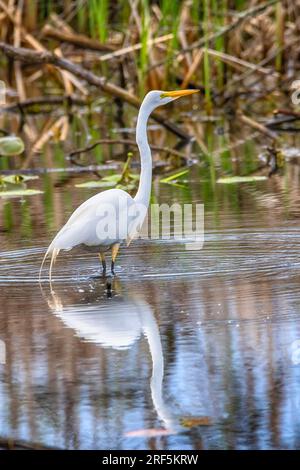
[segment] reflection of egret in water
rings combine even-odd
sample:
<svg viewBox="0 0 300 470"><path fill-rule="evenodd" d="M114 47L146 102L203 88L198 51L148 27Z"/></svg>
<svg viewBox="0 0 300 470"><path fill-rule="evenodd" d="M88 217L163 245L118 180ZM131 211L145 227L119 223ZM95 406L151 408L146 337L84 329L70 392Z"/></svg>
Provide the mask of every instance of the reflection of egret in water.
<svg viewBox="0 0 300 470"><path fill-rule="evenodd" d="M184 429L182 418L174 413L166 403L163 396L164 359L159 329L152 308L142 297L134 296L112 295L121 290L117 278L113 283L114 291L109 283L106 287L106 295L107 299L103 299L103 289L99 294L99 289L89 292L81 293L79 302L63 305L62 298L52 291L52 296L49 302L50 307L66 326L73 329L79 337L86 341L117 349L123 349L130 348L143 333L148 341L152 362L151 393L154 407L159 417L163 422L166 430L145 430L145 432L164 433L174 433ZM206 419L195 420L193 425L207 424Z"/></svg>

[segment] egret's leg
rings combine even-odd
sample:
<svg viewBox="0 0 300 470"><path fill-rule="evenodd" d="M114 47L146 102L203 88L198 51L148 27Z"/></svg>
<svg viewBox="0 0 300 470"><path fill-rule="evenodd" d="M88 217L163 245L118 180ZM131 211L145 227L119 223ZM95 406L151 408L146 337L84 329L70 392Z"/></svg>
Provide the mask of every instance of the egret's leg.
<svg viewBox="0 0 300 470"><path fill-rule="evenodd" d="M115 263L116 258L120 247L120 245L119 243L112 245L112 254L111 271L112 275L115 275L114 269Z"/></svg>
<svg viewBox="0 0 300 470"><path fill-rule="evenodd" d="M102 264L103 271L103 275L105 275L106 271L106 265L105 254L100 252L99 254L99 258Z"/></svg>

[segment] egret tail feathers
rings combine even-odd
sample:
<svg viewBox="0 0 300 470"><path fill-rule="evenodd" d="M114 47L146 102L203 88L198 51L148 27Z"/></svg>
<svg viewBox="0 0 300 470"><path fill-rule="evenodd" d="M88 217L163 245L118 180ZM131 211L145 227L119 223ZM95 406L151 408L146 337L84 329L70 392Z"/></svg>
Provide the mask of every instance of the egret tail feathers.
<svg viewBox="0 0 300 470"><path fill-rule="evenodd" d="M39 283L41 280L41 276L43 268L43 267L48 256L51 252L51 258L49 272L49 278L50 284L51 286L52 278L52 269L55 263L57 257L60 251L60 249L56 248L52 248L52 243L48 248L43 258L40 269L39 274Z"/></svg>
<svg viewBox="0 0 300 470"><path fill-rule="evenodd" d="M60 251L60 249L56 248L54 248L52 252L51 260L50 263L49 274L49 278L51 290L52 290L52 269L56 261L56 259Z"/></svg>
<svg viewBox="0 0 300 470"><path fill-rule="evenodd" d="M41 282L41 276L44 264L48 255L49 254L51 249L51 245L50 245L47 250L43 258L39 272L39 282Z"/></svg>

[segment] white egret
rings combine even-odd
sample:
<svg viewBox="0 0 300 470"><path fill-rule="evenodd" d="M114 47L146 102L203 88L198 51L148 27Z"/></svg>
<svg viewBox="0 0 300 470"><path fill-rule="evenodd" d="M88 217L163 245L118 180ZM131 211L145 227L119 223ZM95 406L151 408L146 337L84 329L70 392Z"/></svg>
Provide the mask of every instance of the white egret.
<svg viewBox="0 0 300 470"><path fill-rule="evenodd" d="M61 250L69 250L79 245L98 252L102 265L104 275L106 271L105 251L112 249L111 271L113 275L115 262L121 242L125 240L130 241L142 225L149 204L152 179L152 163L151 152L147 138L147 121L152 111L156 108L184 96L198 92L199 90L160 91L155 90L148 93L145 97L139 111L136 130L136 139L140 154L141 162L141 172L138 190L134 198L124 191L119 189L112 189L104 191L90 198L78 207L52 241L45 255L41 266L40 275L47 255L51 254L49 274L51 284L52 266Z"/></svg>

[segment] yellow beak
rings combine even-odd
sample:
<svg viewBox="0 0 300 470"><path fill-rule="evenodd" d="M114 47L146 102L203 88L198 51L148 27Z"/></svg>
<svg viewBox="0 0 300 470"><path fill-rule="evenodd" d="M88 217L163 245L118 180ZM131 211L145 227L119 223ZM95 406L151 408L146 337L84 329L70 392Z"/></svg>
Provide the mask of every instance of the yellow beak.
<svg viewBox="0 0 300 470"><path fill-rule="evenodd" d="M180 90L165 92L161 94L161 98L169 97L173 98L177 98L185 96L196 93L197 93L201 90L193 89L188 89L186 90Z"/></svg>

